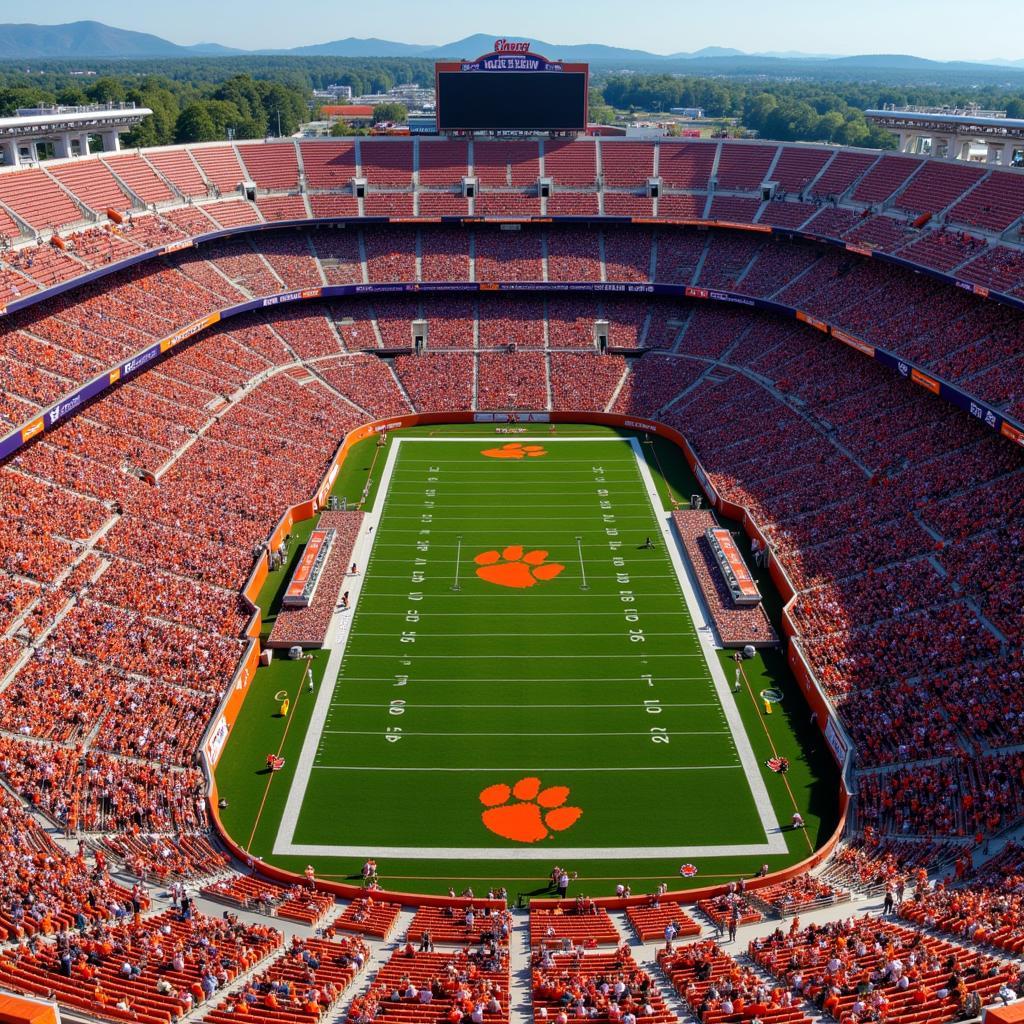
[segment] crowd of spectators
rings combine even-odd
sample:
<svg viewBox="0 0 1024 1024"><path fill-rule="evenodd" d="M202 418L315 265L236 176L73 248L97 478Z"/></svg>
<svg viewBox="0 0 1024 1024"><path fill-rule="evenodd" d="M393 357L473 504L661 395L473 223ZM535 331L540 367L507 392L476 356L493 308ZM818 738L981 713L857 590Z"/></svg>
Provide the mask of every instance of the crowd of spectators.
<svg viewBox="0 0 1024 1024"><path fill-rule="evenodd" d="M261 877L234 874L207 883L200 891L203 895L213 900L310 925L318 924L334 904L334 897L305 884L279 885Z"/></svg>
<svg viewBox="0 0 1024 1024"><path fill-rule="evenodd" d="M800 1001L782 986L769 984L750 967L741 965L712 941L704 940L681 946L678 951L662 951L658 957L659 964L699 1021L714 1021L738 1019L756 1021L768 1016L777 1017L781 1015L788 1022L803 1024L811 1019L799 1011Z"/></svg>
<svg viewBox="0 0 1024 1024"><path fill-rule="evenodd" d="M577 352L555 352L550 353L550 370L552 401L553 408L564 410L592 410L605 411L623 380L628 380L626 362L622 356L605 355Z"/></svg>
<svg viewBox="0 0 1024 1024"><path fill-rule="evenodd" d="M936 929L981 946L990 945L1018 955L1024 947L1024 854L1019 843L1010 841L997 856L981 864L965 884L932 883L925 880L917 888L913 898L899 903L898 910L901 917L927 929ZM963 874L971 874L968 868Z"/></svg>
<svg viewBox="0 0 1024 1024"><path fill-rule="evenodd" d="M478 308L478 347L482 349L505 348L513 344L516 348L541 349L545 347L545 325L546 307L544 298L529 296L512 296L490 295L480 297Z"/></svg>
<svg viewBox="0 0 1024 1024"><path fill-rule="evenodd" d="M858 775L857 818L862 827L869 826L879 832L901 835L976 837L986 835L1019 823L1024 815L1024 798L1021 786L1024 769L1024 755L1017 753L970 757L963 754L936 762Z"/></svg>
<svg viewBox="0 0 1024 1024"><path fill-rule="evenodd" d="M153 881L163 886L172 881L200 878L226 870L230 865L230 857L220 849L202 832L182 832L171 834L132 832L106 833L99 841L101 849L121 861L127 871L144 882Z"/></svg>
<svg viewBox="0 0 1024 1024"><path fill-rule="evenodd" d="M601 231L581 225L579 227L565 228L552 227L547 233L546 241L547 251L547 279L551 281L598 281L602 280L601 265Z"/></svg>
<svg viewBox="0 0 1024 1024"><path fill-rule="evenodd" d="M395 372L417 410L434 411L460 411L473 407L473 384L474 356L467 352L429 352L420 356L401 355L395 359Z"/></svg>
<svg viewBox="0 0 1024 1024"><path fill-rule="evenodd" d="M867 916L783 933L781 929L765 939L755 939L750 945L750 956L783 983L794 998L811 1002L838 1021L853 1022L882 1019L887 1021L927 1019L937 1023L965 1018L965 1011L972 1008L977 1015L983 1002L990 1002L1012 974L995 959L885 920Z"/></svg>
<svg viewBox="0 0 1024 1024"><path fill-rule="evenodd" d="M0 974L6 986L16 991L38 992L40 984L68 1006L106 1020L124 1021L140 1016L152 1021L176 1022L195 1008L214 999L218 990L230 984L238 975L256 966L282 944L282 933L263 925L245 924L232 917L208 918L189 907L142 919L132 914L130 902L127 913L98 915L95 922L84 921L72 932L70 923L56 933L54 941L21 944L6 952L0 960Z"/></svg>
<svg viewBox="0 0 1024 1024"><path fill-rule="evenodd" d="M475 280L485 282L540 281L544 280L543 267L543 238L540 232L526 230L517 232L500 231L498 227L479 228L474 232L475 252Z"/></svg>
<svg viewBox="0 0 1024 1024"><path fill-rule="evenodd" d="M656 1024L668 1024L676 1020L649 974L634 961L627 945L612 954L589 953L581 957L574 954L555 954L546 949L533 954L531 985L535 1018L560 1020L564 1017L617 1022L629 1016Z"/></svg>
<svg viewBox="0 0 1024 1024"><path fill-rule="evenodd" d="M479 354L476 407L482 409L519 409L532 410L547 408L548 375L544 356L540 353L528 352L516 353L486 352Z"/></svg>
<svg viewBox="0 0 1024 1024"><path fill-rule="evenodd" d="M788 916L816 907L847 901L851 895L849 891L838 888L827 880L806 872L783 882L761 888L757 892L757 898L768 905L779 915Z"/></svg>
<svg viewBox="0 0 1024 1024"><path fill-rule="evenodd" d="M329 1013L361 970L369 956L369 949L361 940L347 937L337 940L314 938L304 939L294 936L285 952L257 975L249 978L203 1019L212 1022L231 1022L242 1016L271 1024L290 1019L306 1022L314 1021Z"/></svg>
<svg viewBox="0 0 1024 1024"><path fill-rule="evenodd" d="M115 920L132 914L129 892L111 881L105 870L89 865L85 857L69 855L37 824L30 813L5 790L0 790L0 841L5 855L0 860L0 940L52 935L61 930L99 920Z"/></svg>
<svg viewBox="0 0 1024 1024"><path fill-rule="evenodd" d="M382 1018L386 1020L393 1016L429 1024L442 1020L454 1024L475 1016L485 1024L501 1024L508 1021L509 964L507 951L497 944L446 952L417 951L410 942L394 951L389 961L381 967L367 991L354 999L349 1007L347 1019L355 1024L366 1024Z"/></svg>
<svg viewBox="0 0 1024 1024"><path fill-rule="evenodd" d="M548 332L548 345L551 350L564 349L593 349L595 345L594 332L594 322L597 318L595 306L587 300L555 294L546 297Z"/></svg>

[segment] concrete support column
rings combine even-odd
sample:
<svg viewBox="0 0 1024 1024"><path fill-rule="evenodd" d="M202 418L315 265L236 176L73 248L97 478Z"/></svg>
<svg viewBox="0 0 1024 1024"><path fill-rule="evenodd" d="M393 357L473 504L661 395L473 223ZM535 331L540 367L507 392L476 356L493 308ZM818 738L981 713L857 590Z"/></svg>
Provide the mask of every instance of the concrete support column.
<svg viewBox="0 0 1024 1024"><path fill-rule="evenodd" d="M18 147L16 143L13 139L6 139L0 142L0 154L2 154L2 162L3 166L16 166L20 164L20 160Z"/></svg>
<svg viewBox="0 0 1024 1024"><path fill-rule="evenodd" d="M102 134L102 146L104 152L116 152L120 150L119 135L118 131L107 131Z"/></svg>

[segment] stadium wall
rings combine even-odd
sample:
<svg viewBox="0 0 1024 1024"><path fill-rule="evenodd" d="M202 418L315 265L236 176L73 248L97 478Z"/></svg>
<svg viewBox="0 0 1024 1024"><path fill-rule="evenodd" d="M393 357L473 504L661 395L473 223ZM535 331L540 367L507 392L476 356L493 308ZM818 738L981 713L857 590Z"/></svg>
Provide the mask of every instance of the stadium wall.
<svg viewBox="0 0 1024 1024"><path fill-rule="evenodd" d="M369 422L348 433L337 450L313 497L286 510L272 533L243 590L243 595L255 608L255 599L267 577L269 551L279 546L295 524L313 517L326 503L347 453L358 443L379 433L425 425L504 421L508 415L500 413L415 413ZM798 652L794 671L816 717L816 721L840 769L839 822L831 837L807 858L783 870L747 882L751 891L783 882L816 867L832 853L845 831L851 792L852 747L803 655ZM252 642L200 745L200 763L207 779L208 811L220 839L237 859L248 864L253 858L227 831L219 815L215 767L246 699L259 659L258 641ZM714 489L691 446L680 432L658 421L610 413L560 411L531 414L515 413L520 420L560 423L584 423L652 433L664 437L679 446L712 505L725 516L741 521L749 536L765 540L746 508L723 500ZM463 900L387 890L386 899L407 906L447 906L465 904L504 906L500 901ZM666 894L665 898L687 904L724 893L728 887L718 885ZM304 877L258 860L253 866L267 878L287 884L306 883ZM796 592L774 553L768 566L785 602L790 603ZM350 900L366 894L360 886L316 880L319 889ZM647 902L647 895L624 899L602 898L595 901L609 910ZM550 908L557 900L530 901ZM791 667L795 646L792 638L789 645Z"/></svg>

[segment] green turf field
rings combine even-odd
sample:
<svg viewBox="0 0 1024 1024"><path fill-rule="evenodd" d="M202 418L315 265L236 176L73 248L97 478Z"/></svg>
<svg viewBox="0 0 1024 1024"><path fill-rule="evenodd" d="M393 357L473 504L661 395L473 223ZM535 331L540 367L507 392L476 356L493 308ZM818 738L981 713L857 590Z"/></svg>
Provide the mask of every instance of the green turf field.
<svg viewBox="0 0 1024 1024"><path fill-rule="evenodd" d="M492 427L403 432L389 441L386 465L367 448L354 450L337 484L344 494L360 490L359 467L375 466L373 483L380 486L360 578L349 581L356 609L344 616L334 649L316 656L317 693L301 696L301 669L278 661L266 680L258 677L218 769L219 788L233 794L223 818L237 840L286 867L314 861L322 877L351 877L366 856L375 856L394 888L434 890L459 882L490 880L529 891L558 861L597 881L666 878L679 885L678 866L685 861L698 865L696 884L801 859L830 822L827 787L834 784L817 753L803 754L796 691L772 656L749 663L751 681L783 686L790 706L765 721L751 695L732 695L707 632L697 629L679 551L665 525L664 504L694 490L672 453L605 429L564 427L518 436L497 435ZM288 756L287 770L270 779L258 775L255 752L278 747ZM544 453L522 458L496 458L483 454L515 442L538 445ZM776 749L795 764L786 785L761 764ZM778 830L796 805L812 825L809 834ZM286 724L271 712L282 689L293 694L294 707ZM267 608L287 576L268 582Z"/></svg>

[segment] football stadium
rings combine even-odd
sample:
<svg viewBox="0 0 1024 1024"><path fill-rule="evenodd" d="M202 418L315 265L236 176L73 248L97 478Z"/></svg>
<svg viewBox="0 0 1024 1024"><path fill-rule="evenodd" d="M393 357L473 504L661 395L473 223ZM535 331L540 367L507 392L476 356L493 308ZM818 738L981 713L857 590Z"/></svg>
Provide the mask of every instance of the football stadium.
<svg viewBox="0 0 1024 1024"><path fill-rule="evenodd" d="M1021 1021L1024 876L1024 660L1024 170L999 162L757 138L626 138L588 130L588 69L502 40L476 60L437 63L435 134L224 141L126 149L116 139L142 111L90 110L102 150L0 166L0 491L0 844L0 1021L211 1021L494 1024L587 1018L622 1024ZM44 130L64 138L82 130L79 113L53 109ZM37 116L10 127L33 139Z"/></svg>

